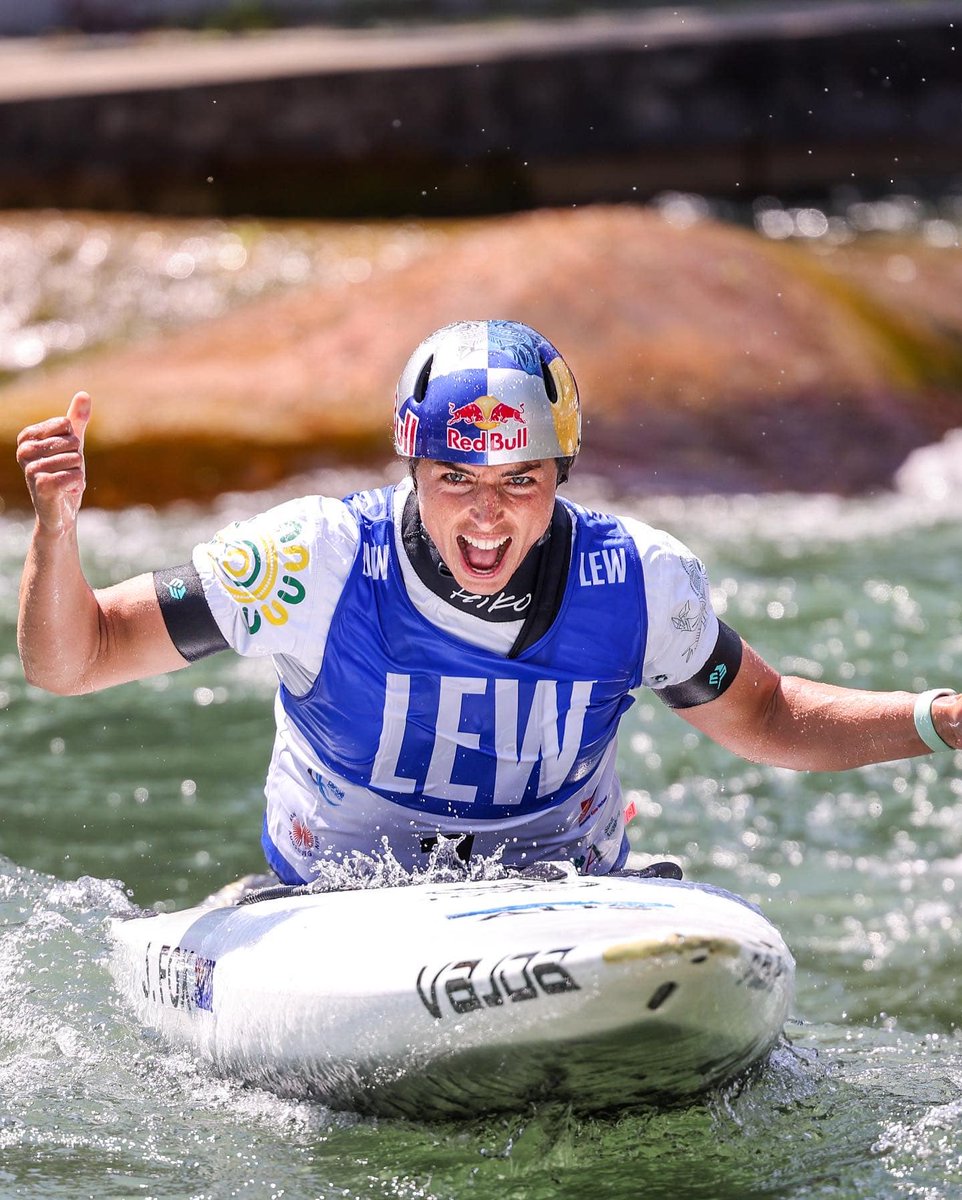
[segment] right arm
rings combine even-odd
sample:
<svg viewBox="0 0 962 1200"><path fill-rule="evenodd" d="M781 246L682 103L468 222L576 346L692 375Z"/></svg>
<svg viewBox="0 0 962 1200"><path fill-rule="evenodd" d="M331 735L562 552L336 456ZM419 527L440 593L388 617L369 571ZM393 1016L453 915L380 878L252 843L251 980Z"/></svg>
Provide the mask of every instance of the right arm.
<svg viewBox="0 0 962 1200"><path fill-rule="evenodd" d="M83 440L91 409L90 396L80 391L72 400L66 415L25 428L18 437L17 456L37 515L21 581L18 644L27 682L59 694L79 694L178 669L188 664L170 639L149 573L95 592L85 578L80 560L76 525L85 483Z"/></svg>

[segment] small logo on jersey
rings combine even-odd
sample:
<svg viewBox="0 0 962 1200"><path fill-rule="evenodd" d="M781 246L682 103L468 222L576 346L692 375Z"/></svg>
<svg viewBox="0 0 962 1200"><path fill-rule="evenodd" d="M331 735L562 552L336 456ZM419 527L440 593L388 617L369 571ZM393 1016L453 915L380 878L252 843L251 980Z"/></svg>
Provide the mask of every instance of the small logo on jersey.
<svg viewBox="0 0 962 1200"><path fill-rule="evenodd" d="M696 605L694 609L690 601L672 617L673 625L681 632L693 633L694 637L684 655L686 661L690 661L700 641L703 632L708 622L709 594L707 575L703 564L697 558L687 557L680 561L689 579L691 587L696 597Z"/></svg>
<svg viewBox="0 0 962 1200"><path fill-rule="evenodd" d="M366 541L363 545L363 554L362 569L363 575L376 580L387 580L390 549L388 545L370 545Z"/></svg>
<svg viewBox="0 0 962 1200"><path fill-rule="evenodd" d="M599 861L601 857L601 853L596 845L591 844L586 853L581 855L574 860L577 870L583 874L587 873L594 864Z"/></svg>
<svg viewBox="0 0 962 1200"><path fill-rule="evenodd" d="M179 578L175 578L166 582L166 586L172 600L179 601L184 599L187 594L187 587L183 580Z"/></svg>
<svg viewBox="0 0 962 1200"><path fill-rule="evenodd" d="M309 774L326 802L333 807L339 806L345 798L345 791L329 779L325 779L319 772L309 769Z"/></svg>
<svg viewBox="0 0 962 1200"><path fill-rule="evenodd" d="M716 666L712 671L709 677L709 683L718 690L721 686L723 681L727 675L727 667L723 663Z"/></svg>
<svg viewBox="0 0 962 1200"><path fill-rule="evenodd" d="M287 521L276 531L264 530L236 525L217 535L209 545L212 562L226 592L241 608L245 626L251 636L257 635L265 621L274 626L283 626L289 618L290 609L305 601L307 589L297 576L310 565L310 549L299 538L303 526L297 521ZM252 537L240 537L242 531L253 533Z"/></svg>
<svg viewBox="0 0 962 1200"><path fill-rule="evenodd" d="M680 632L697 632L704 623L704 610L697 611L693 610L691 601L686 600L684 606L675 613L671 618L673 626Z"/></svg>
<svg viewBox="0 0 962 1200"><path fill-rule="evenodd" d="M293 847L301 856L310 857L316 846L316 839L309 827L298 817L294 816L291 821L290 840Z"/></svg>
<svg viewBox="0 0 962 1200"><path fill-rule="evenodd" d="M597 792L593 792L581 802L577 825L581 826L593 815L598 811L601 805L595 803Z"/></svg>

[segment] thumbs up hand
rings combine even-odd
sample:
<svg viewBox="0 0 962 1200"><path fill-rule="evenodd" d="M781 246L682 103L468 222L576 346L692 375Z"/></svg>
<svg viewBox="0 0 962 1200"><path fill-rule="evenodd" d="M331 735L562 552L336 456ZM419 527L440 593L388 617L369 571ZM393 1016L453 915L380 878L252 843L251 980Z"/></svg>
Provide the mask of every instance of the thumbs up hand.
<svg viewBox="0 0 962 1200"><path fill-rule="evenodd" d="M84 439L93 404L88 393L81 391L74 395L65 414L25 428L17 438L17 460L23 470L40 529L51 534L64 534L75 527L85 485Z"/></svg>

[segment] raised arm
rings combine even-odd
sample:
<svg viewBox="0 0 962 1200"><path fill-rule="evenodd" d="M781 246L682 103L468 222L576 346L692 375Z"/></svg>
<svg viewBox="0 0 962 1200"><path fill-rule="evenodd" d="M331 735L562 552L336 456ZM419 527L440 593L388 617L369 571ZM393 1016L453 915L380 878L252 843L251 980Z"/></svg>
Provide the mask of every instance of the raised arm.
<svg viewBox="0 0 962 1200"><path fill-rule="evenodd" d="M72 399L66 415L25 428L18 437L17 454L37 516L21 580L18 641L25 676L30 683L59 694L79 694L187 666L168 635L150 575L143 575L106 589L94 592L82 572L77 534L77 520L85 484L84 437L91 412L90 396L80 391Z"/></svg>
<svg viewBox="0 0 962 1200"><path fill-rule="evenodd" d="M741 666L728 691L711 702L677 711L689 724L740 756L750 760L801 770L839 770L928 753L929 748L917 733L914 720L915 694L904 692L877 692L851 689L780 674L744 643ZM962 748L962 697L955 693L935 700L930 709L936 733L952 748Z"/></svg>

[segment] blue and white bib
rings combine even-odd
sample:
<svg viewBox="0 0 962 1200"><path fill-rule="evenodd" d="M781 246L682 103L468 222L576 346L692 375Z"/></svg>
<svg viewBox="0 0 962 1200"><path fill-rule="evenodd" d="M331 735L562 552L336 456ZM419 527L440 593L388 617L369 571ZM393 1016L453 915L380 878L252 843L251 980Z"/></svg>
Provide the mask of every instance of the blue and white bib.
<svg viewBox="0 0 962 1200"><path fill-rule="evenodd" d="M357 550L331 621L320 671L308 693L294 696L282 683L276 707L278 735L270 774L293 785L272 787L265 823L265 849L272 865L285 880L310 879L312 864L325 857L341 858L386 844L404 867L417 866L439 835L468 838L472 853L487 855L501 849L505 864L519 866L542 859L569 858L585 871L609 871L624 854L624 821L614 763L617 726L640 682L648 627L644 581L636 544L617 518L568 505L574 524L571 568L560 612L544 637L514 660L470 644L436 627L417 611L405 590L392 512L393 488L350 496L346 503L359 528Z"/></svg>

